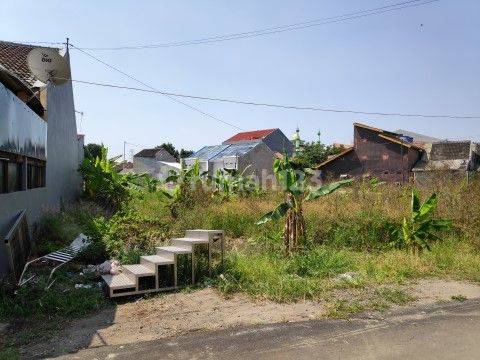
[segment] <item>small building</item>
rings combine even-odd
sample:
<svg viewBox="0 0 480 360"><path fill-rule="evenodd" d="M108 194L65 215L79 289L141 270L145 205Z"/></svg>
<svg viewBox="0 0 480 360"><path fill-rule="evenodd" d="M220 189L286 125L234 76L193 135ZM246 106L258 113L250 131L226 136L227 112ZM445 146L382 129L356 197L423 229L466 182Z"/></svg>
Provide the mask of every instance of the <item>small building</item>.
<svg viewBox="0 0 480 360"><path fill-rule="evenodd" d="M424 183L437 180L455 179L466 178L480 169L480 145L469 140L461 141L440 141L426 144L425 151L421 160L413 169L415 181L419 183Z"/></svg>
<svg viewBox="0 0 480 360"><path fill-rule="evenodd" d="M224 145L229 144L236 144L241 143L256 142L260 141L266 144L269 149L274 153L278 153L282 154L286 153L290 156L292 155L294 148L292 143L284 134L279 128L275 128L273 129L267 129L243 132L238 133L223 142Z"/></svg>
<svg viewBox="0 0 480 360"><path fill-rule="evenodd" d="M133 172L138 173L147 173L160 180L164 180L168 175L171 170L177 171L180 170L181 166L177 159L166 150L160 147L161 148L145 149L142 150L133 156Z"/></svg>
<svg viewBox="0 0 480 360"><path fill-rule="evenodd" d="M211 146L206 146L194 153L191 157L183 159L184 166L188 168L193 165L195 161L199 161L201 171L206 172L210 175L214 175L218 170L229 169L234 169L241 173L245 170L245 175L255 175L259 181L263 181L273 174L273 161L276 154L261 140L251 141L242 141Z"/></svg>
<svg viewBox="0 0 480 360"><path fill-rule="evenodd" d="M409 180L413 175L412 170L417 162L421 159L424 149L415 143L412 138L401 134L380 129L358 123L354 123L354 144L337 155L328 159L316 168L321 171L322 180L364 176L373 176L385 181L396 182L404 182Z"/></svg>
<svg viewBox="0 0 480 360"><path fill-rule="evenodd" d="M0 41L0 279L12 271L13 265L23 265L15 259L24 258L29 254L11 254L14 248L18 249L28 245L30 241L24 242L28 232L26 226L18 227L20 219L26 219L31 226L45 209L59 209L61 204L74 201L80 193L82 182L78 170L79 164L83 159L83 136L77 136L73 91L71 82L58 85L38 83L26 64L28 55L35 47L29 45ZM6 238L13 233L17 234L16 230L21 231L22 235L12 237L9 246ZM67 49L64 57L69 67L69 54Z"/></svg>

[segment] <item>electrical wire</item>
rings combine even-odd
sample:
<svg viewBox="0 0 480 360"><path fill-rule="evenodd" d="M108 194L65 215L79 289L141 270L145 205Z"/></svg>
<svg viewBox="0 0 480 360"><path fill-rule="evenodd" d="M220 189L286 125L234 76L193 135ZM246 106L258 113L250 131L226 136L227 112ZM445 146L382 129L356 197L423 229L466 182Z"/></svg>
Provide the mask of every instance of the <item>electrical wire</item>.
<svg viewBox="0 0 480 360"><path fill-rule="evenodd" d="M296 23L274 27L265 28L261 29L244 32L221 35L185 41L164 43L111 47L82 47L83 50L100 51L133 50L162 48L185 46L206 44L262 36L298 30L335 23L352 20L375 15L379 15L390 12L413 7L421 6L440 1L438 0L411 0L398 3L370 9L357 11L331 17L322 18Z"/></svg>
<svg viewBox="0 0 480 360"><path fill-rule="evenodd" d="M128 90L142 92L153 93L171 97L178 97L199 100L222 102L243 105L277 108L290 110L314 111L340 113L347 113L365 115L390 116L405 117L434 118L463 119L480 119L480 115L465 116L459 115L437 114L416 114L395 112L391 113L385 112L360 111L348 109L337 109L320 107L308 106L285 105L269 103L249 101L232 99L213 97L200 96L162 91L154 89L154 90L110 84L87 81L72 79L55 77L55 79L70 81L76 83L98 86L103 87Z"/></svg>
<svg viewBox="0 0 480 360"><path fill-rule="evenodd" d="M154 92L162 93L162 92L142 81L112 65L111 65L95 56L84 50L79 48L74 45L70 43L69 45L73 48L79 50L79 51L93 59L107 67L119 73L140 84L144 86ZM203 115L222 123L230 126L239 130L245 130L236 125L223 120L200 109L182 101L168 94L162 94L171 100L181 104L193 110L202 114Z"/></svg>

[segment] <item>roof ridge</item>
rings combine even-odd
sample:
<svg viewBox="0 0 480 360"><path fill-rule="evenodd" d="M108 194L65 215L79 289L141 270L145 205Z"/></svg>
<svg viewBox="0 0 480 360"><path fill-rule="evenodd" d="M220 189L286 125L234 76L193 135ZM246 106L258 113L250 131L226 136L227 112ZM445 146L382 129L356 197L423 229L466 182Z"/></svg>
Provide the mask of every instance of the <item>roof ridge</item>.
<svg viewBox="0 0 480 360"><path fill-rule="evenodd" d="M44 45L36 44L25 42L16 42L4 40L0 40L0 43L8 44L14 46L20 46L36 48L44 48L55 49L59 50L63 48L59 47L47 46Z"/></svg>

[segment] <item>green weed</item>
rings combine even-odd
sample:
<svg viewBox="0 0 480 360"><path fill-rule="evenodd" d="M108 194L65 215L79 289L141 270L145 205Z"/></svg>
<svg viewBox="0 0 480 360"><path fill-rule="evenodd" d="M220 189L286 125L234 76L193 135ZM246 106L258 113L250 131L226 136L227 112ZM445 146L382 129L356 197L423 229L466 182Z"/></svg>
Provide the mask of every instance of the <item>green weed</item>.
<svg viewBox="0 0 480 360"><path fill-rule="evenodd" d="M451 298L452 300L462 302L467 300L467 298L463 295L455 295L451 296Z"/></svg>

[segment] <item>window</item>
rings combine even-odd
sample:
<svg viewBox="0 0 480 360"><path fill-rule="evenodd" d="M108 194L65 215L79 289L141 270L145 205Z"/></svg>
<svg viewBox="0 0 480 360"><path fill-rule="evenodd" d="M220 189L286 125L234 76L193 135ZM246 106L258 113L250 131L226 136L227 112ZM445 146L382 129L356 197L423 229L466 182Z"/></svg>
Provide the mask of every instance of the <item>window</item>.
<svg viewBox="0 0 480 360"><path fill-rule="evenodd" d="M7 168L7 163L4 159L0 159L0 194L8 192L7 191L7 178L6 180L7 171L6 166Z"/></svg>
<svg viewBox="0 0 480 360"><path fill-rule="evenodd" d="M46 172L45 170L46 162L40 160L28 158L26 157L5 152L0 152L0 194L13 192L42 187L45 187L45 180Z"/></svg>
<svg viewBox="0 0 480 360"><path fill-rule="evenodd" d="M8 192L11 192L18 191L22 190L22 173L23 175L22 167L23 163L19 162L8 161L7 174L7 188Z"/></svg>
<svg viewBox="0 0 480 360"><path fill-rule="evenodd" d="M27 163L27 188L30 189L37 188L45 186L45 163L41 161L37 160L29 159Z"/></svg>

